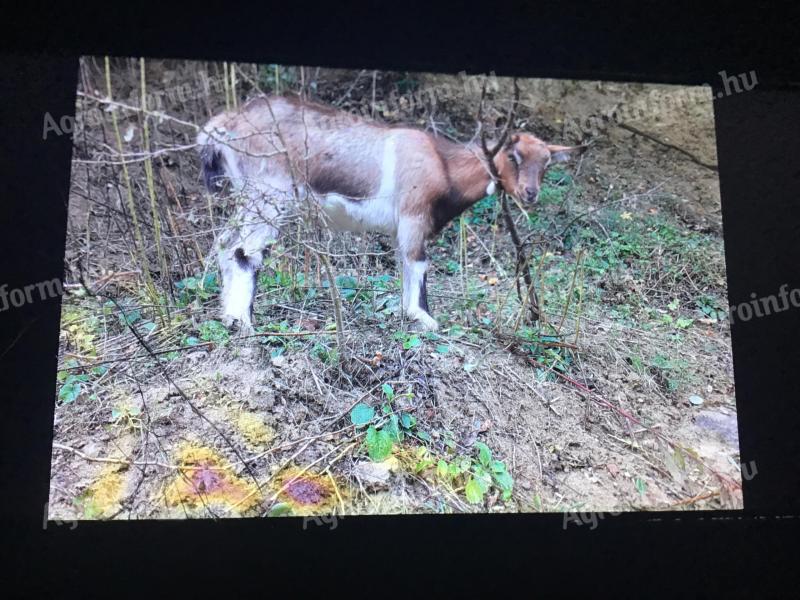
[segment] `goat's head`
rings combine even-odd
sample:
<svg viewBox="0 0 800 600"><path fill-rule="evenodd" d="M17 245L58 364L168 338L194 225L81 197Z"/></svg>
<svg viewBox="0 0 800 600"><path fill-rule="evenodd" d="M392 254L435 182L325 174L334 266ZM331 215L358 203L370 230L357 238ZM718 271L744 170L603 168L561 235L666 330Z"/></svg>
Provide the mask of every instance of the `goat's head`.
<svg viewBox="0 0 800 600"><path fill-rule="evenodd" d="M501 185L506 192L512 195L522 202L532 203L537 200L545 172L551 164L568 160L584 151L586 146L569 146L551 145L528 133L516 133L510 135L504 147L500 150L495 158Z"/></svg>

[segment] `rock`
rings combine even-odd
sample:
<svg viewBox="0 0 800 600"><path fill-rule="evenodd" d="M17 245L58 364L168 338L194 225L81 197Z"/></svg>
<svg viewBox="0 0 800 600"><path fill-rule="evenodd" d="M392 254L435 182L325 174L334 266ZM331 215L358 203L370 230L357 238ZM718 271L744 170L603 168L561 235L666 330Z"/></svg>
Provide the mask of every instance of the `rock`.
<svg viewBox="0 0 800 600"><path fill-rule="evenodd" d="M688 399L689 403L693 405L698 406L702 405L704 402L703 398L697 395L691 395Z"/></svg>
<svg viewBox="0 0 800 600"><path fill-rule="evenodd" d="M707 409L703 409L694 419L695 424L702 429L716 433L718 435L728 443L738 448L738 426L736 414Z"/></svg>
<svg viewBox="0 0 800 600"><path fill-rule="evenodd" d="M274 367L279 368L283 368L286 364L286 358L282 355L277 355L279 356L274 356L271 358L271 362Z"/></svg>
<svg viewBox="0 0 800 600"><path fill-rule="evenodd" d="M385 461L381 463L376 463L368 461L364 461L357 464L354 469L354 474L364 483L369 485L388 486L388 482L391 474L391 465L385 464Z"/></svg>

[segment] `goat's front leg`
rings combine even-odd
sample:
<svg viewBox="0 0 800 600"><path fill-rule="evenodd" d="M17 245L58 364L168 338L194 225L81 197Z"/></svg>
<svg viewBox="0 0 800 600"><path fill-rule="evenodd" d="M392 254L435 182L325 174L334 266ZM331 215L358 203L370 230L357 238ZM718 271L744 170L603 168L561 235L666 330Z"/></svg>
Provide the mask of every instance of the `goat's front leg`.
<svg viewBox="0 0 800 600"><path fill-rule="evenodd" d="M398 237L398 248L403 267L403 308L405 313L409 318L420 322L424 330L438 330L438 322L431 316L427 298L427 291L426 287L428 263L425 252L424 241L421 235L416 235L413 227L405 227L401 224Z"/></svg>

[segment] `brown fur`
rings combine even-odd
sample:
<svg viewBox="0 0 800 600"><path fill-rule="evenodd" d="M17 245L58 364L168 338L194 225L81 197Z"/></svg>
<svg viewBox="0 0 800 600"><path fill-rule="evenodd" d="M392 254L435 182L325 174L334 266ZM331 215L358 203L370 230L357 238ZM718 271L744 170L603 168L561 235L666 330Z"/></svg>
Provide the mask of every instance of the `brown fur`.
<svg viewBox="0 0 800 600"><path fill-rule="evenodd" d="M491 179L479 144L460 144L418 129L401 126L388 126L318 103L291 97L262 96L250 100L237 112L223 113L208 123L236 133L236 138L228 143L242 154L242 166L249 172L257 172L260 160L284 149L279 139L284 140L293 172L317 194L335 192L354 201L374 194L381 179L381 169L379 145L389 132L402 132L402 142L398 145L397 188L400 192L400 214L406 216L418 215L425 229L425 236L435 234L448 222L482 198ZM522 200L527 200L529 191L538 192L553 147L529 133L513 134L506 146L495 158L502 188ZM515 153L523 160L519 166L511 158ZM283 155L277 158L286 167L287 156Z"/></svg>

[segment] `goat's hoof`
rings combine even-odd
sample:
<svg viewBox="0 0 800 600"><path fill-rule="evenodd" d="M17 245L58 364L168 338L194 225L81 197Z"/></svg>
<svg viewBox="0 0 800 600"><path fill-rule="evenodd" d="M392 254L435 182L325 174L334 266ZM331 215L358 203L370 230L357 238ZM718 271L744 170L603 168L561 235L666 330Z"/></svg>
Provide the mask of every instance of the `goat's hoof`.
<svg viewBox="0 0 800 600"><path fill-rule="evenodd" d="M426 332L429 331L434 331L438 330L439 326L438 322L434 318L427 314L422 314L414 317L416 322L415 328L420 331Z"/></svg>
<svg viewBox="0 0 800 600"><path fill-rule="evenodd" d="M226 314L221 317L221 322L232 332L236 331L239 335L244 336L251 335L254 333L254 329L251 320L240 316L237 316Z"/></svg>

